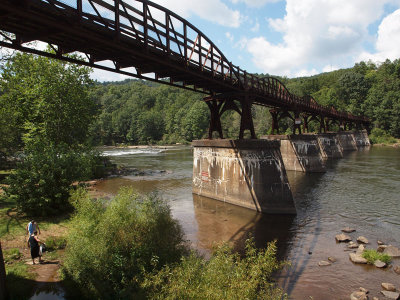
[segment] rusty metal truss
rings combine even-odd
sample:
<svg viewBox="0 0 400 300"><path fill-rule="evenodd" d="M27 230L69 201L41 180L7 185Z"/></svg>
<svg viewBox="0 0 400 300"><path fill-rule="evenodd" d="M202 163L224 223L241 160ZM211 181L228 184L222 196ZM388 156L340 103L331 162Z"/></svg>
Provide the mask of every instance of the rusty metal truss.
<svg viewBox="0 0 400 300"><path fill-rule="evenodd" d="M254 137L254 130L250 111L253 104L266 106L284 111L292 111L295 115L304 114L337 120L341 123L369 124L369 118L338 111L334 108L320 105L312 97L299 97L290 93L283 83L272 77L261 78L245 71L231 63L207 36L187 21L171 11L155 3L145 0L132 0L128 3L121 0L0 0L0 33L3 37L0 42L0 46L75 63L174 86L206 94L205 101L222 102L240 100L242 120L241 130L249 129ZM218 121L211 119L210 130L220 131ZM52 51L45 50L33 41L46 42ZM213 105L209 105L213 117ZM214 111L214 117L222 113Z"/></svg>

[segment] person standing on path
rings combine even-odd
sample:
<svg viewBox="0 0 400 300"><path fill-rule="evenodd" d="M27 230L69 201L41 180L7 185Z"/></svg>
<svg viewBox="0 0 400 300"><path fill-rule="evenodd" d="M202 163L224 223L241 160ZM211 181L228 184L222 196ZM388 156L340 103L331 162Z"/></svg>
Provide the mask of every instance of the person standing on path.
<svg viewBox="0 0 400 300"><path fill-rule="evenodd" d="M26 228L26 232L29 236L29 237L36 231L38 231L39 235L41 233L40 230L39 226L38 225L35 220L31 220L27 225Z"/></svg>
<svg viewBox="0 0 400 300"><path fill-rule="evenodd" d="M39 257L39 263L42 263L41 255L39 251L40 250L39 245L39 243L42 243L38 237L37 236L37 231L36 231L29 237L28 244L31 249L31 255L33 264L35 264L35 258L38 257Z"/></svg>

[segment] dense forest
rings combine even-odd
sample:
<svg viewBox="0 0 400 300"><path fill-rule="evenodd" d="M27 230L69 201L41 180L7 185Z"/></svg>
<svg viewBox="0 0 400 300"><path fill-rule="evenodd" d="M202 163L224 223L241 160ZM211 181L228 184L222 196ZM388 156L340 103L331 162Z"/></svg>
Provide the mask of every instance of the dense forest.
<svg viewBox="0 0 400 300"><path fill-rule="evenodd" d="M97 103L99 110L99 115L95 123L91 128L91 135L95 144L138 144L161 143L182 143L207 136L209 117L209 110L206 104L201 100L203 95L192 92L158 84L137 80L126 80L121 82L97 83L91 92L92 99ZM336 109L348 111L356 115L365 115L372 119L374 128L379 128L394 137L400 138L400 60L391 61L387 60L379 65L369 62L356 63L354 67L308 77L294 78L279 78L291 92L300 96L310 95L316 99L318 103L325 105L334 105ZM255 129L258 136L269 133L271 124L271 118L267 108L254 106L253 111ZM240 117L236 112L227 111L222 118L224 137L237 138L240 125ZM288 120L280 125L290 133L290 124ZM259 73L260 78L267 75Z"/></svg>

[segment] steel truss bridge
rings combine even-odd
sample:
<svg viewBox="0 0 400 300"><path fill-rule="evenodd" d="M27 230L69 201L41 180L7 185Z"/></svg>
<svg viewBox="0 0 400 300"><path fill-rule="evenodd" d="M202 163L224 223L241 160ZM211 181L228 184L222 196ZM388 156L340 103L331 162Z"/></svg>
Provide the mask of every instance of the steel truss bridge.
<svg viewBox="0 0 400 300"><path fill-rule="evenodd" d="M290 93L283 83L272 77L260 77L248 73L228 60L209 38L193 25L168 9L147 0L130 0L129 4L120 0L0 0L0 32L2 36L0 46L114 72L195 91L205 94L205 100L211 112L209 139L215 131L223 138L220 116L226 111L233 109L241 115L240 140L244 137L245 130L249 130L252 138L256 138L253 123L251 109L253 104L269 107L272 115L272 129L279 134L279 120L285 117L293 119L293 132L300 131L302 122L304 131L308 131L308 123L313 120L319 122L321 131L328 131L330 124L336 123L346 130L346 126L368 127L370 122L368 118L338 111L333 107L319 105L312 97L299 97ZM40 41L50 45L51 51L44 50L33 42ZM68 55L76 52L81 55Z"/></svg>

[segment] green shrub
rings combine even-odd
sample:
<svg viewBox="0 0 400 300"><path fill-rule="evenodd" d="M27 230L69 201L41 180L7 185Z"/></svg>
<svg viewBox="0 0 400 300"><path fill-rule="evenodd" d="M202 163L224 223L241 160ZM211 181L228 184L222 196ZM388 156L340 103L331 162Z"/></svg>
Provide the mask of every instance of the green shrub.
<svg viewBox="0 0 400 300"><path fill-rule="evenodd" d="M397 142L397 139L396 139L388 134L387 132L380 128L374 128L371 132L370 136L369 137L372 143L375 144L393 144Z"/></svg>
<svg viewBox="0 0 400 300"><path fill-rule="evenodd" d="M50 236L52 237L48 237L45 242L46 246L47 251L51 251L63 249L66 247L67 241L65 237L56 237Z"/></svg>
<svg viewBox="0 0 400 300"><path fill-rule="evenodd" d="M391 259L391 258L388 254L380 253L373 249L367 249L362 253L362 257L366 259L369 265L370 264L375 264L373 263L377 260L379 260L386 263L386 264L390 263Z"/></svg>
<svg viewBox="0 0 400 300"><path fill-rule="evenodd" d="M15 201L19 210L31 216L46 216L61 213L71 208L68 199L69 199L71 186L74 181L88 179L94 171L92 167L96 160L91 153L87 154L79 151L70 149L65 145L44 145L36 142L30 149L25 152L22 162L18 164L15 172L11 173L5 181L10 185L4 189L6 195L11 201Z"/></svg>
<svg viewBox="0 0 400 300"><path fill-rule="evenodd" d="M22 255L18 248L12 248L3 251L4 256L4 260L6 263L9 262L15 261L20 259Z"/></svg>
<svg viewBox="0 0 400 300"><path fill-rule="evenodd" d="M80 285L89 297L106 299L133 298L140 292L140 283L143 279L144 273L159 269L170 262L177 262L186 251L186 247L183 243L183 233L177 221L173 220L168 205L155 196L138 196L129 189L123 189L109 204L101 200L92 200L79 189L73 196L72 201L76 208L76 214L72 219L68 237L63 270L65 277L71 279Z"/></svg>
<svg viewBox="0 0 400 300"><path fill-rule="evenodd" d="M279 270L285 263L276 261L276 247L275 243L270 243L266 249L257 251L253 240L247 240L246 251L244 258L235 253L226 245L220 246L208 261L194 254L182 259L180 263L173 266L167 266L161 271L156 274L148 275L143 285L147 290L150 299L240 299L286 299L286 295L272 282L271 277L273 272Z"/></svg>

